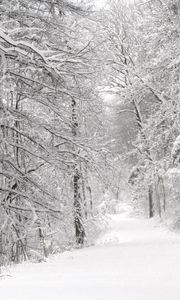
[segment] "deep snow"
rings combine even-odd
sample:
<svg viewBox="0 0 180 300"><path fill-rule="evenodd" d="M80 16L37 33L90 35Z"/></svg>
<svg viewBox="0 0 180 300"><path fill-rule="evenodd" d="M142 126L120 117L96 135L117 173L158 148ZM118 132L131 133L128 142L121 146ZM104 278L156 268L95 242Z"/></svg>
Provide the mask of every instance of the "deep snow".
<svg viewBox="0 0 180 300"><path fill-rule="evenodd" d="M0 280L0 299L5 300L180 300L180 238L178 234L171 233L148 220L132 218L130 209L124 204L120 204L119 213L115 215L109 215L109 228L96 242L95 246L63 253L55 257L51 257L46 263L34 264L26 263L10 269L10 277L5 277Z"/></svg>

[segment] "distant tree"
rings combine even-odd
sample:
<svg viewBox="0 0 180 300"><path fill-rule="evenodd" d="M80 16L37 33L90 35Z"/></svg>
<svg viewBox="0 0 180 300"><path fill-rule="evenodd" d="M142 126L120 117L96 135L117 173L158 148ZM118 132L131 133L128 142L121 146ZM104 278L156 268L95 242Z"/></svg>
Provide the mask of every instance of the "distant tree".
<svg viewBox="0 0 180 300"><path fill-rule="evenodd" d="M173 141L179 133L179 126L177 123L179 91L178 86L179 78L178 74L179 70L179 52L178 48L179 40L178 27L179 19L178 10L179 4L175 1L143 1L140 3L128 3L124 1L113 1L107 14L106 18L109 22L106 26L104 22L105 31L108 37L108 60L108 74L109 88L112 93L116 93L119 105L119 116L126 114L130 121L130 115L134 115L134 125L138 129L133 137L130 137L131 142L134 146L135 151L130 153L136 154L136 158L132 163L136 162L138 173L134 186L137 193L137 198L145 198L152 193L148 191L153 191L154 210L161 215L162 203L160 203L158 187L162 181L163 175L167 170L171 163L171 150Z"/></svg>

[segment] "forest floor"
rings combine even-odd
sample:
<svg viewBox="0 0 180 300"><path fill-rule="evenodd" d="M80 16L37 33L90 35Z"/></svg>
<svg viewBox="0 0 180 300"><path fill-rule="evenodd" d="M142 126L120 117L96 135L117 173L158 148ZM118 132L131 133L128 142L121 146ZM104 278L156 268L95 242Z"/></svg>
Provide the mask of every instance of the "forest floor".
<svg viewBox="0 0 180 300"><path fill-rule="evenodd" d="M9 269L10 276L2 277L0 281L0 299L5 300L180 300L180 236L161 227L153 221L142 219L132 218L130 209L122 203L117 214L108 216L108 230L99 237L94 246L63 253L49 258L47 262L36 264L27 263Z"/></svg>

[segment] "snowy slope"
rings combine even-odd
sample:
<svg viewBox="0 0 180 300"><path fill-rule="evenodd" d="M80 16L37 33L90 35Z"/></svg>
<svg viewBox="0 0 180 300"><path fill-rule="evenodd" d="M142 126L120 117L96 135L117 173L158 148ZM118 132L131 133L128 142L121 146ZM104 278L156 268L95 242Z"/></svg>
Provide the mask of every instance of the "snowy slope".
<svg viewBox="0 0 180 300"><path fill-rule="evenodd" d="M23 264L11 270L11 276L0 280L0 299L3 300L176 300L180 300L180 237L176 234L171 233L153 225L150 221L131 218L129 213L130 211L128 207L121 205L118 214L109 216L109 230L99 238L95 246L70 252L66 252L56 257L51 257L47 263L35 264Z"/></svg>

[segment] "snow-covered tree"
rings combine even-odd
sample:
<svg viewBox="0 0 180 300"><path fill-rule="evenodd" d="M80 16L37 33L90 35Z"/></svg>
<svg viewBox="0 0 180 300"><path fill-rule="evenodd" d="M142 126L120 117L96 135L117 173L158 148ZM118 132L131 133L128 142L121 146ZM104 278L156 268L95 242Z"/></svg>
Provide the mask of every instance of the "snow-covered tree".
<svg viewBox="0 0 180 300"><path fill-rule="evenodd" d="M98 68L91 60L95 58L96 52L94 48L93 36L95 31L94 22L87 18L89 12L86 6L81 7L66 1L8 1L4 0L0 2L1 11L0 28L1 76L0 80L1 96L0 124L1 128L0 169L1 219L1 251L4 255L4 259L18 261L31 255L31 249L38 249L43 255L47 254L48 248L53 248L53 243L64 246L75 241L79 244L83 244L85 236L85 224L83 194L85 190L92 203L92 188L89 183L88 177L98 176L96 162L101 160L98 153L98 139L97 128L102 125L96 116L101 110L101 103L96 92ZM93 124L93 128L89 129L90 124ZM81 174L86 170L86 176Z"/></svg>

